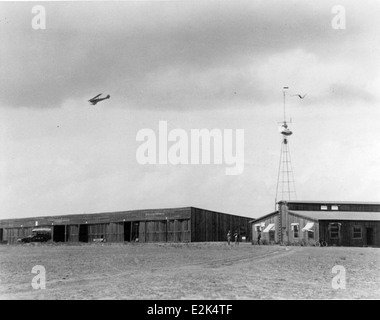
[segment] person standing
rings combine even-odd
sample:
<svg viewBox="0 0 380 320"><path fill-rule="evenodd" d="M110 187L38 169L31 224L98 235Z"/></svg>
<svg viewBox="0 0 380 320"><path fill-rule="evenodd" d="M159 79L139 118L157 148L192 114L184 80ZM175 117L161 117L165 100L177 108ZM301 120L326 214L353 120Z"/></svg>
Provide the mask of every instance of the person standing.
<svg viewBox="0 0 380 320"><path fill-rule="evenodd" d="M237 230L234 235L235 239L235 246L238 245L239 245L239 234Z"/></svg>
<svg viewBox="0 0 380 320"><path fill-rule="evenodd" d="M260 245L261 234L260 230L258 233L257 240L258 245Z"/></svg>
<svg viewBox="0 0 380 320"><path fill-rule="evenodd" d="M231 239L231 231L229 230L227 234L227 239L228 245L230 245Z"/></svg>

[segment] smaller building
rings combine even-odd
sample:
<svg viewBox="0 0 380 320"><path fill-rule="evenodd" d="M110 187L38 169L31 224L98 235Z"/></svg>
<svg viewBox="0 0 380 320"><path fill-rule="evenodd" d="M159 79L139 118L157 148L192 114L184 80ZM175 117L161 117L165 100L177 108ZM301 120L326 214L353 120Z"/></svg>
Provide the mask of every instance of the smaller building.
<svg viewBox="0 0 380 320"><path fill-rule="evenodd" d="M278 204L278 210L263 216L251 222L252 243L256 244L260 233L260 242L264 244L278 243L289 244L314 245L324 241L330 246L369 246L380 247L380 203L336 202L298 201L280 201Z"/></svg>

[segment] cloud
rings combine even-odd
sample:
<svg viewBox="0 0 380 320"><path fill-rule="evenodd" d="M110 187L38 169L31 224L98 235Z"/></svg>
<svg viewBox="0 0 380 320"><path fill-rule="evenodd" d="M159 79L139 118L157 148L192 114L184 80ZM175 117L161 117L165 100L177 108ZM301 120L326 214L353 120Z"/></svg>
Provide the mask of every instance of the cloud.
<svg viewBox="0 0 380 320"><path fill-rule="evenodd" d="M3 93L0 98L1 106L50 108L60 106L68 99L86 100L97 92L110 93L114 104L142 108L187 108L186 100L194 107L216 106L226 100L239 101L273 102L267 92L273 82L271 77L263 77L262 65L267 65L276 57L295 51L300 51L317 56L320 66L330 65L345 53L342 65L347 67L352 59L346 49L362 32L363 26L354 19L350 20L351 29L344 34L331 29L331 4L328 0L316 7L311 1L275 1L271 4L261 1L213 2L121 2L46 3L47 29L38 31L31 29L31 4L1 4L13 24L13 28L6 28L0 33L8 45L0 51L1 71L0 84ZM300 73L294 57L286 56L276 70L270 70L273 76L288 76L286 64L291 63L293 73ZM282 83L275 88L280 90Z"/></svg>

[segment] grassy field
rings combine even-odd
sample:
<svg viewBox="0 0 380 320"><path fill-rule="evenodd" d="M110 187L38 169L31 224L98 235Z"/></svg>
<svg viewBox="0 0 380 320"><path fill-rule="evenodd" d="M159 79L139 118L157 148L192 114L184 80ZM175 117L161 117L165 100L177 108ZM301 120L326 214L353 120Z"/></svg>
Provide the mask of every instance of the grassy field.
<svg viewBox="0 0 380 320"><path fill-rule="evenodd" d="M0 299L7 299L380 299L380 249L376 248L308 247L254 246L249 243L242 243L238 246L228 246L224 243L192 243L188 244L86 244L80 245L34 244L7 246L0 246ZM46 271L46 290L33 290L31 283L36 274L31 273L34 265L43 265ZM331 270L336 265L342 265L346 271L346 289L332 289L332 280L336 275Z"/></svg>

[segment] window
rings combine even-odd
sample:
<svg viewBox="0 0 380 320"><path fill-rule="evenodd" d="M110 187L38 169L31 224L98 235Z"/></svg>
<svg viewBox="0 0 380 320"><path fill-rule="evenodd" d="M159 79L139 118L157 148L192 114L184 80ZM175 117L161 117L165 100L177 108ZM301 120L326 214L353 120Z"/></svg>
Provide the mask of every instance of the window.
<svg viewBox="0 0 380 320"><path fill-rule="evenodd" d="M312 231L308 231L308 239L314 239L314 232Z"/></svg>
<svg viewBox="0 0 380 320"><path fill-rule="evenodd" d="M275 231L274 230L270 230L269 233L269 241L275 241Z"/></svg>
<svg viewBox="0 0 380 320"><path fill-rule="evenodd" d="M190 220L182 220L183 231L189 231Z"/></svg>
<svg viewBox="0 0 380 320"><path fill-rule="evenodd" d="M339 233L340 225L337 223L333 223L329 225L330 229L330 239L338 239L339 237Z"/></svg>
<svg viewBox="0 0 380 320"><path fill-rule="evenodd" d="M299 225L297 224L293 225L292 224L293 230L293 237L295 238L299 238Z"/></svg>
<svg viewBox="0 0 380 320"><path fill-rule="evenodd" d="M362 227L360 226L354 226L353 229L353 239L362 239Z"/></svg>
<svg viewBox="0 0 380 320"><path fill-rule="evenodd" d="M331 210L336 210L334 211L338 210L339 210L339 209L338 205L332 205L331 208Z"/></svg>
<svg viewBox="0 0 380 320"><path fill-rule="evenodd" d="M321 205L320 209L323 210L328 210L328 209L327 205Z"/></svg>

